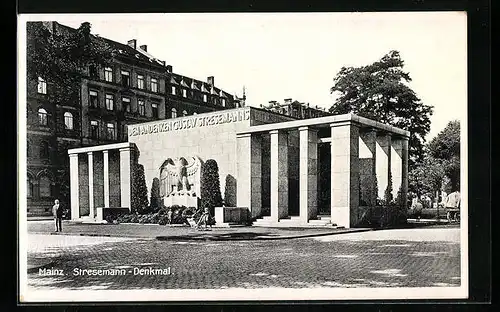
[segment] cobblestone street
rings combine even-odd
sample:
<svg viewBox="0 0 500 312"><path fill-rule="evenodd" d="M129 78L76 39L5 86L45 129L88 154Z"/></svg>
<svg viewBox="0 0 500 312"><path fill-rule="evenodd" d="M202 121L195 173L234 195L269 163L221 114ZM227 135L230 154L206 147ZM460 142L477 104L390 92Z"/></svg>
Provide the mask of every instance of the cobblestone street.
<svg viewBox="0 0 500 312"><path fill-rule="evenodd" d="M401 287L460 286L460 249L458 228L428 228L426 229L386 230L297 239L244 241L192 241L160 240L145 238L85 237L76 236L29 234L28 258L50 259L51 263L45 267L61 270L65 276L51 276L40 274L39 270L28 274L29 289L195 289L254 288L275 287L298 288L333 287ZM74 269L124 269L125 275L74 275ZM141 268L165 269L167 275L133 274Z"/></svg>

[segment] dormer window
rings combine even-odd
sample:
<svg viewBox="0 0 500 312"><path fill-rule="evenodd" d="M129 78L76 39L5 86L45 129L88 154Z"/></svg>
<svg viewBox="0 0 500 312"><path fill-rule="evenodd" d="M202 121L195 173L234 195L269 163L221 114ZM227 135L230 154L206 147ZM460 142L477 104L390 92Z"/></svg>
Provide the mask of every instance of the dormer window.
<svg viewBox="0 0 500 312"><path fill-rule="evenodd" d="M186 89L182 89L183 98L184 96L186 99L187 95L187 90Z"/></svg>
<svg viewBox="0 0 500 312"><path fill-rule="evenodd" d="M205 102L206 104L208 97L207 99L207 95L205 94L203 94L203 102Z"/></svg>
<svg viewBox="0 0 500 312"><path fill-rule="evenodd" d="M176 87L175 86L171 86L171 94L174 95L176 94Z"/></svg>
<svg viewBox="0 0 500 312"><path fill-rule="evenodd" d="M226 99L222 98L222 106L225 107L226 105Z"/></svg>

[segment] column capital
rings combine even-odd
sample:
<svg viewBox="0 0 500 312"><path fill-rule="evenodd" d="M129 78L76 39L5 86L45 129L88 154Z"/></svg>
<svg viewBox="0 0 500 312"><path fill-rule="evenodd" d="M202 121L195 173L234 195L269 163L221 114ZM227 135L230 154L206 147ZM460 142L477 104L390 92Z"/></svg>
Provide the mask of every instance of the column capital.
<svg viewBox="0 0 500 312"><path fill-rule="evenodd" d="M271 130L270 129L269 134L277 134L281 131L279 130Z"/></svg>
<svg viewBox="0 0 500 312"><path fill-rule="evenodd" d="M108 154L109 150L104 150L102 151L104 154Z"/></svg>
<svg viewBox="0 0 500 312"><path fill-rule="evenodd" d="M93 154L93 152L91 151L86 153L88 154L86 155L92 156Z"/></svg>
<svg viewBox="0 0 500 312"><path fill-rule="evenodd" d="M77 158L79 154L77 153L71 153L73 154L69 154L70 159L72 157L73 157Z"/></svg>
<svg viewBox="0 0 500 312"><path fill-rule="evenodd" d="M125 148L120 148L119 151L122 152L130 152L131 150L131 148L129 147L123 147Z"/></svg>

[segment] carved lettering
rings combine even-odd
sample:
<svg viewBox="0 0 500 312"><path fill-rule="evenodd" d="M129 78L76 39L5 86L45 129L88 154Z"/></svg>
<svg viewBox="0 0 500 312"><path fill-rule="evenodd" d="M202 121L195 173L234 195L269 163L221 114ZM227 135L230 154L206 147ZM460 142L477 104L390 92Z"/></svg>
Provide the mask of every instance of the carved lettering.
<svg viewBox="0 0 500 312"><path fill-rule="evenodd" d="M177 130L187 129L217 125L241 121L250 119L250 110L248 108L230 112L222 112L210 116L198 117L189 117L184 119L172 121L167 121L151 125L146 125L130 126L129 136L134 136L155 133L167 132Z"/></svg>

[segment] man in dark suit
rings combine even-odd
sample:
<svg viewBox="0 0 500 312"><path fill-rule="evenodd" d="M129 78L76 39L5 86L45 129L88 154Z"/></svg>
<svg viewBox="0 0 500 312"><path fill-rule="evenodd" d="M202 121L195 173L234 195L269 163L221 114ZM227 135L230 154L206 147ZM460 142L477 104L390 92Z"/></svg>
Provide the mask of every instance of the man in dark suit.
<svg viewBox="0 0 500 312"><path fill-rule="evenodd" d="M62 232L62 223L63 211L62 204L61 206L58 199L56 199L52 209L53 214L55 221L55 231L58 232Z"/></svg>

